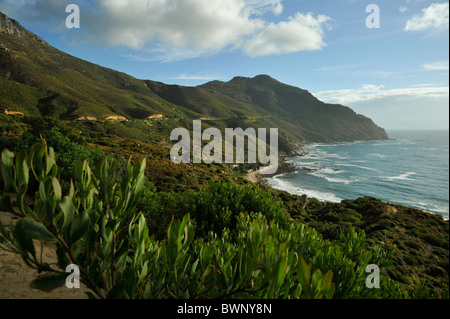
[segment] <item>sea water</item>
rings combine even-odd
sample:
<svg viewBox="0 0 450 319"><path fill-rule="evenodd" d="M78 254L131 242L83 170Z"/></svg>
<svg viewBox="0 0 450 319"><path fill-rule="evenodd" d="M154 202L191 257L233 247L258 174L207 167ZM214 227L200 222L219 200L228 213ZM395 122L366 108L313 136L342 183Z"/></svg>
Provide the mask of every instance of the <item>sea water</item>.
<svg viewBox="0 0 450 319"><path fill-rule="evenodd" d="M354 199L365 196L375 197L386 202L404 205L439 215L447 219L449 215L449 131L389 131L390 140L362 142L328 143L306 144L303 149L309 154L305 156L299 156L285 159L296 168L295 172L281 174L267 179L267 183L275 188L287 191L293 194L306 195L323 201L334 202L339 202L343 199Z"/></svg>

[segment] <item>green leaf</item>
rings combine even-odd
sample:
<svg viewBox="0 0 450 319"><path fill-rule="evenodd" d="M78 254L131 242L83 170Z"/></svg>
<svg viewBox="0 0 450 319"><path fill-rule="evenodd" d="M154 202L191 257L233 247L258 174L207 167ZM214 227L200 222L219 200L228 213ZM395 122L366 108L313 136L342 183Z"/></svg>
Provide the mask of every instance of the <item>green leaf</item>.
<svg viewBox="0 0 450 319"><path fill-rule="evenodd" d="M13 182L12 164L10 165L8 164L12 163L12 158L14 155L10 152L6 150L2 152L2 162L0 166L1 170L1 175L4 182L4 191L8 191Z"/></svg>
<svg viewBox="0 0 450 319"><path fill-rule="evenodd" d="M123 277L126 281L127 283L127 291L129 295L132 295L134 293L136 281L136 276L135 272L130 269L131 268L126 268L123 273Z"/></svg>
<svg viewBox="0 0 450 319"><path fill-rule="evenodd" d="M62 228L64 229L65 228L73 221L75 212L75 207L73 204L72 200L67 197L67 196L63 198L59 204L59 206L63 212L64 216L64 220Z"/></svg>
<svg viewBox="0 0 450 319"><path fill-rule="evenodd" d="M36 289L47 292L50 292L65 285L65 281L67 276L67 274L52 274L41 277L40 277L32 281L29 286L33 289Z"/></svg>
<svg viewBox="0 0 450 319"><path fill-rule="evenodd" d="M73 197L75 192L73 182L71 179L70 185L70 189L68 197L72 200Z"/></svg>
<svg viewBox="0 0 450 319"><path fill-rule="evenodd" d="M62 196L62 191L61 186L58 180L59 179L53 178L52 181L53 188L54 192L55 198L57 201L60 201Z"/></svg>
<svg viewBox="0 0 450 319"><path fill-rule="evenodd" d="M15 240L16 240L19 247L23 252L27 254L30 253L34 258L35 256L35 250L32 239L28 232L24 230L24 220L20 220L11 228Z"/></svg>
<svg viewBox="0 0 450 319"><path fill-rule="evenodd" d="M233 270L230 261L228 261L222 269L225 280L228 287L232 287L231 286L233 282L232 281Z"/></svg>
<svg viewBox="0 0 450 319"><path fill-rule="evenodd" d="M70 241L72 244L75 243L87 232L89 224L89 217L87 213L83 211L83 213L74 217L71 225L70 232Z"/></svg>
<svg viewBox="0 0 450 319"><path fill-rule="evenodd" d="M55 158L55 154L53 149L54 148L50 147L48 156L46 156L46 175L48 175L52 169L56 164Z"/></svg>
<svg viewBox="0 0 450 319"><path fill-rule="evenodd" d="M207 247L209 246L202 246L200 252L200 262L202 269L207 269L209 266L211 262L214 252L213 248Z"/></svg>
<svg viewBox="0 0 450 319"><path fill-rule="evenodd" d="M26 161L24 160L23 159L22 166L23 180L25 185L28 185L29 179L29 168Z"/></svg>
<svg viewBox="0 0 450 319"><path fill-rule="evenodd" d="M281 260L278 266L278 271L276 283L276 291L278 291L283 283L286 275L286 267L287 269L286 263L284 259L281 259Z"/></svg>
<svg viewBox="0 0 450 319"><path fill-rule="evenodd" d="M190 214L186 214L188 215L185 215L181 224L179 228L178 239L178 251L183 250L181 249L186 250L192 242L194 238L194 232L192 224L190 221ZM184 243L182 243L182 240L184 236Z"/></svg>
<svg viewBox="0 0 450 319"><path fill-rule="evenodd" d="M298 264L297 275L299 281L301 285L305 288L309 286L311 277L311 264L308 265L303 258L304 257L300 257Z"/></svg>
<svg viewBox="0 0 450 319"><path fill-rule="evenodd" d="M42 161L44 156L45 148L46 150L46 145L40 144L35 144L32 150L30 155L31 159L31 167L33 172L36 179L40 181L40 180L44 179L45 175L45 169Z"/></svg>
<svg viewBox="0 0 450 319"><path fill-rule="evenodd" d="M42 201L46 201L47 198L46 193L45 186L44 182L41 181L39 187L39 195L41 200L42 198Z"/></svg>
<svg viewBox="0 0 450 319"><path fill-rule="evenodd" d="M11 152L7 150L6 150L2 152L2 156L1 156L3 164L8 167L12 167L13 166L13 162L14 154Z"/></svg>
<svg viewBox="0 0 450 319"><path fill-rule="evenodd" d="M23 227L27 234L33 239L43 240L48 241L54 241L56 240L54 236L45 228L45 226L40 223L29 217L25 217L23 221Z"/></svg>
<svg viewBox="0 0 450 319"><path fill-rule="evenodd" d="M60 243L57 246L56 253L58 260L58 265L61 269L65 269L67 265L71 264L71 262L66 253Z"/></svg>
<svg viewBox="0 0 450 319"><path fill-rule="evenodd" d="M174 224L173 220L167 231L167 243L166 250L168 259L169 259L173 262L174 262L178 253L178 249L177 240L178 237L176 233L176 230L179 225L179 222L175 222Z"/></svg>
<svg viewBox="0 0 450 319"><path fill-rule="evenodd" d="M312 281L313 285L315 285L320 283L322 279L322 273L319 269L315 271L312 276Z"/></svg>

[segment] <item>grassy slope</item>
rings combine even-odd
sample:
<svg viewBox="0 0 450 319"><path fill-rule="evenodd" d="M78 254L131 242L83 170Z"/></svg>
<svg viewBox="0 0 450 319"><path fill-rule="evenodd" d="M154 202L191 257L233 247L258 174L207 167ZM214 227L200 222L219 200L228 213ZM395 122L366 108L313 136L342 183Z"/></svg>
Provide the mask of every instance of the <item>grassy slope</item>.
<svg viewBox="0 0 450 319"><path fill-rule="evenodd" d="M364 231L367 236L367 242L369 246L387 247L391 245L396 245L394 265L388 269L383 269L383 274L410 287L418 287L417 282L421 281L434 292L440 294L449 278L449 222L435 215L403 206L385 203L373 198L363 198L356 200L346 200L341 203L324 203L311 198L304 209L300 197L259 184L250 183L243 178L247 168L234 168L230 165L214 164L190 164L174 165L169 158L170 144L163 142L163 136L158 131L158 122L149 128L156 139L159 135L161 140L154 143L128 137L121 137L116 134L125 123L75 122L76 123L56 121L51 126L51 118L40 124L35 121L28 121L19 116L9 116L1 115L0 119L3 136L12 141L28 129L37 135L52 126L58 126L66 135L79 134L83 140L87 141L90 148L127 159L131 157L134 160L145 157L147 161L146 175L155 186L158 192L193 192L192 197L201 187L208 187L211 181L228 181L241 186L250 185L270 192L276 201L280 201L289 216L311 226L321 233L324 238L339 243L341 235L346 233L349 228L354 227L359 232ZM87 126L87 123L95 124L94 130ZM160 121L168 126L167 121ZM84 125L81 131L80 124Z"/></svg>
<svg viewBox="0 0 450 319"><path fill-rule="evenodd" d="M33 116L43 116L50 115L62 119L71 120L85 116L93 116L101 119L113 115L124 116L129 119L143 119L154 114L162 114L170 118L190 119L211 118L215 120L214 125L220 128L237 124L247 127L278 127L281 135L281 150L286 153L291 153L297 149L297 145L305 141L314 142L388 138L386 134L370 120L355 113L346 107L329 105L319 101L306 91L283 84L266 76L259 76L251 80L243 78L236 78L227 83L215 81L199 87L184 87L137 79L123 73L99 66L76 58L54 48L16 24L22 35L11 35L0 31L0 42L5 49L0 50L0 111L7 108Z"/></svg>
<svg viewBox="0 0 450 319"><path fill-rule="evenodd" d="M0 33L1 43L6 47L8 51L0 51L0 76L2 83L1 89L2 103L1 107L21 111L28 115L47 115L51 114L60 118L71 119L83 116L92 116L103 118L109 115L121 115L133 118L144 118L156 113L163 113L169 116L189 114L196 114L190 111L159 98L141 81L122 73L81 60L66 54L44 43L25 37L18 37ZM17 97L23 90L25 93L23 99L19 101Z"/></svg>
<svg viewBox="0 0 450 319"><path fill-rule="evenodd" d="M371 139L388 139L386 132L377 126L369 119L356 113L346 106L326 104L320 101L307 91L281 83L264 74L251 79L249 78L237 77L226 83L214 81L200 87L216 91L260 108L262 112L268 113L281 120L292 125L294 130L292 134L307 142L344 141L358 139L362 140Z"/></svg>

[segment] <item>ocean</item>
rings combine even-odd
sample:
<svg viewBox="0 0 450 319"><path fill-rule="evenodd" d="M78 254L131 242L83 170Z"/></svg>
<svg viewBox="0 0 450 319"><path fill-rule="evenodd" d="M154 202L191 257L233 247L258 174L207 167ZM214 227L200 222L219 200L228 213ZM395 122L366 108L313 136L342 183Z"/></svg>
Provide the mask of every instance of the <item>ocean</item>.
<svg viewBox="0 0 450 319"><path fill-rule="evenodd" d="M381 141L332 143L320 143L303 145L307 155L289 158L285 159L297 169L293 172L280 174L266 179L267 183L271 186L291 193L316 198L323 201L334 202L339 202L343 199L354 199L365 196L371 196L390 203L408 206L439 215L448 220L449 216L449 131L399 131L388 131L390 140Z"/></svg>

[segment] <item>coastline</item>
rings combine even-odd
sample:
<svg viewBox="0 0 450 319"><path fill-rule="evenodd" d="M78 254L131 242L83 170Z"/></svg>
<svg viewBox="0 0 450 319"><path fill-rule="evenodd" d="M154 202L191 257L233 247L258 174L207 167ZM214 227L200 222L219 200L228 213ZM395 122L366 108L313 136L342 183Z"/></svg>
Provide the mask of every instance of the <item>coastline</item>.
<svg viewBox="0 0 450 319"><path fill-rule="evenodd" d="M301 194L307 193L308 195L321 201L339 202L336 200L351 199L364 196L360 194L370 194L368 196L379 198L385 201L413 208L441 216L448 221L448 192L446 196L438 193L440 196L438 200L430 199L424 195L419 196L420 200L415 198L407 198L401 194L396 193L397 197L389 194L378 185L374 186L377 191L359 192L352 193L347 185L351 183L359 181L351 179L352 176L346 174L356 167L356 169L365 170L360 174L367 179L379 180L381 185L383 181L389 180L395 183L402 183L402 181L411 181L412 188L416 184L422 186L429 191L425 194L436 194L433 188L433 183L418 176L424 169L416 166L411 166L409 162L400 168L403 169L397 173L384 167L379 167L374 164L373 168L367 168L368 165L361 164L347 163L346 158L340 159L336 154L330 154L329 158L325 161L324 172L315 172L323 169L312 165L307 165L317 157L314 148L309 149L307 144L304 144L305 149L300 146L294 154L279 156L278 169L275 174L260 175L258 171L252 171L246 174L245 179L252 182L261 183L270 187L287 191L291 190L293 194L298 194L296 188L302 188ZM340 193L336 193L336 198L328 200L327 195L334 195L331 193L321 194L320 191L314 188L309 188L302 183L300 187L297 181L297 186L286 187L290 185L288 179L292 177L294 172L298 172L298 175L305 174L309 174L316 175L324 178L331 183L345 183ZM405 140L409 143L414 143L419 151L424 149L423 144L429 140L428 136L406 134L402 131L398 134L393 134L389 141L398 141L394 146L401 143ZM368 162L373 163L372 158L392 157L390 152L392 148L381 148L380 144L374 144L378 147ZM344 169L330 164L335 158L339 158L337 161L344 166ZM302 157L309 154L304 150L307 149L311 152L311 157L307 156L304 165ZM333 175L334 172L344 171L343 176ZM371 185L361 183L361 186L371 190ZM435 147L435 149L440 145L430 144L425 144L426 147ZM364 143L356 143L357 147L364 147ZM433 167L429 160L426 167ZM338 143L332 143L337 145L332 146L340 147ZM428 174L433 174L428 168ZM354 174L361 173L357 170ZM343 194L347 191L350 195ZM447 198L447 206L444 204ZM378 155L379 152L385 155ZM410 138L413 142L408 142ZM447 145L447 155L448 153L448 143ZM320 162L319 157L316 162ZM347 166L351 167L347 171ZM320 150L321 143L318 146ZM333 149L334 153L338 152ZM446 169L448 173L448 165ZM439 189L446 189L442 187Z"/></svg>
<svg viewBox="0 0 450 319"><path fill-rule="evenodd" d="M298 169L294 165L290 163L285 160L288 156L284 156L279 158L278 164L278 168L276 172L272 174L267 174L261 175L260 173L260 169L249 172L243 177L248 181L255 183L263 183L267 185L266 181L265 183L265 178L268 178L287 173L291 173L296 171ZM302 156L301 153L300 156Z"/></svg>

